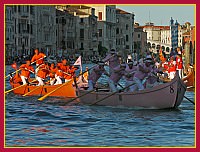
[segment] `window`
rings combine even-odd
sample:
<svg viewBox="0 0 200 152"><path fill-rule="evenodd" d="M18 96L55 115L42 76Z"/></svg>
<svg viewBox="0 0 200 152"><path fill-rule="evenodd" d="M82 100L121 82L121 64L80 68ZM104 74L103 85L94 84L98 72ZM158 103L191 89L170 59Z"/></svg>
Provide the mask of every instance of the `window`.
<svg viewBox="0 0 200 152"><path fill-rule="evenodd" d="M116 29L116 34L119 34L119 28Z"/></svg>
<svg viewBox="0 0 200 152"><path fill-rule="evenodd" d="M83 18L80 18L81 22L82 24L84 20L83 19Z"/></svg>
<svg viewBox="0 0 200 152"><path fill-rule="evenodd" d="M140 38L140 34L138 34L138 38Z"/></svg>
<svg viewBox="0 0 200 152"><path fill-rule="evenodd" d="M80 38L84 39L84 29L80 29Z"/></svg>
<svg viewBox="0 0 200 152"><path fill-rule="evenodd" d="M126 30L128 30L128 24L126 24Z"/></svg>
<svg viewBox="0 0 200 152"><path fill-rule="evenodd" d="M99 37L102 37L102 29L99 29Z"/></svg>
<svg viewBox="0 0 200 152"><path fill-rule="evenodd" d="M81 49L84 49L84 46L82 42L81 45Z"/></svg>
<svg viewBox="0 0 200 152"><path fill-rule="evenodd" d="M98 12L98 18L101 22L102 18L102 12Z"/></svg>
<svg viewBox="0 0 200 152"><path fill-rule="evenodd" d="M116 22L119 23L119 18L118 19L117 17Z"/></svg>
<svg viewBox="0 0 200 152"><path fill-rule="evenodd" d="M126 41L130 41L128 39L128 35L126 35Z"/></svg>

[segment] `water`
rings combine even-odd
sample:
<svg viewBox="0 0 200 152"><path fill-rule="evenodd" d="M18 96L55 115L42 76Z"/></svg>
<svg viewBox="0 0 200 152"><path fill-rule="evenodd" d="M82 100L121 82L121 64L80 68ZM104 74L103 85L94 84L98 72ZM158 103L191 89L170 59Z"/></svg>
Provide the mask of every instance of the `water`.
<svg viewBox="0 0 200 152"><path fill-rule="evenodd" d="M65 101L65 99L59 99L54 97L48 98L43 102L37 101L38 97L24 97L10 93L6 98L5 106L6 110L5 115L6 121L5 146L26 146L30 147L35 146L45 147L52 146L50 147L64 146L68 147L75 146L126 146L132 147L161 146L167 147L176 146L195 146L195 125L194 120L195 110L194 105L185 99L184 100L178 109L157 110L149 109L140 109L120 107L93 106L79 105L67 105L63 106L56 104L57 101ZM186 92L186 96L194 101L194 92ZM8 81L6 81L6 89L9 89ZM9 66L5 70L10 71ZM55 104L48 104L54 102L55 100Z"/></svg>

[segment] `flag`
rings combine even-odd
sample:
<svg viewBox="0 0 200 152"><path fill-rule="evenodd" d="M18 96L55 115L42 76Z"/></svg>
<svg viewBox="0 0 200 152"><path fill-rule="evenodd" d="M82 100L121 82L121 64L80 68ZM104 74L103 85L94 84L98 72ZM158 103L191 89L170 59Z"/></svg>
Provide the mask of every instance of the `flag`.
<svg viewBox="0 0 200 152"><path fill-rule="evenodd" d="M16 62L12 64L11 67L15 69L16 70L17 70L17 66Z"/></svg>
<svg viewBox="0 0 200 152"><path fill-rule="evenodd" d="M79 58L75 61L74 65L79 65L80 67L81 73L82 71L82 65L81 60L81 56L79 56Z"/></svg>

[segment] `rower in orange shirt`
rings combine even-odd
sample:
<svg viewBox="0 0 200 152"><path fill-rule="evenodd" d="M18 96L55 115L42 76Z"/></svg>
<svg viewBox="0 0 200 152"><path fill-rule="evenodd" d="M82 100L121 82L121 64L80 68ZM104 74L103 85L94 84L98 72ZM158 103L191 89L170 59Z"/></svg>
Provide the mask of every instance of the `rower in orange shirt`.
<svg viewBox="0 0 200 152"><path fill-rule="evenodd" d="M55 80L55 75L57 71L57 68L55 67L55 63L51 63L49 76L50 78L50 85L54 85L56 78Z"/></svg>
<svg viewBox="0 0 200 152"><path fill-rule="evenodd" d="M40 67L43 63L44 65L44 58L47 56L43 53L38 51L40 50L36 49L35 50L35 55L32 57L31 62L31 63L36 62L36 67L35 72L37 76L38 69L39 71L39 65Z"/></svg>
<svg viewBox="0 0 200 152"><path fill-rule="evenodd" d="M62 63L57 63L57 71L55 76L56 80L56 81L55 85L60 84L62 84L62 80L60 79L65 78L65 82L67 82L67 78L69 74L68 73L69 67L67 63L67 61L68 60L64 59L63 58Z"/></svg>
<svg viewBox="0 0 200 152"><path fill-rule="evenodd" d="M30 78L30 72L34 73L34 69L31 65L31 63L29 59L27 59L26 62L26 64L22 64L20 67L21 71L21 77L23 84L23 85L27 83L28 81L29 76Z"/></svg>
<svg viewBox="0 0 200 152"><path fill-rule="evenodd" d="M49 73L49 66L47 62L46 64L42 64L39 68L36 79L37 79L39 83L38 82L38 86L44 85L44 81L48 75Z"/></svg>

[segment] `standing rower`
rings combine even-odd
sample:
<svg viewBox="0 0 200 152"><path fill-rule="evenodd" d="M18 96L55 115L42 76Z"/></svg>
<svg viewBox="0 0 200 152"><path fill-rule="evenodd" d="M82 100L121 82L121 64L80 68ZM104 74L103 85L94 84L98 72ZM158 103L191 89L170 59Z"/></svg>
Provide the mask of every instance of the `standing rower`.
<svg viewBox="0 0 200 152"><path fill-rule="evenodd" d="M38 51L40 50L36 49L35 48L35 53L31 60L31 63L36 62L36 67L35 72L37 76L38 69L39 71L39 65L40 67L43 63L44 65L44 58L47 56L43 53Z"/></svg>
<svg viewBox="0 0 200 152"><path fill-rule="evenodd" d="M109 66L109 74L111 75L113 71L113 68L117 67L120 63L119 56L118 56L116 51L113 49L111 49L109 54L101 61L105 62L103 63L108 62Z"/></svg>

